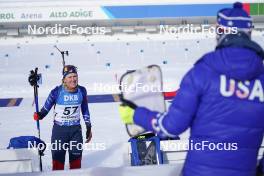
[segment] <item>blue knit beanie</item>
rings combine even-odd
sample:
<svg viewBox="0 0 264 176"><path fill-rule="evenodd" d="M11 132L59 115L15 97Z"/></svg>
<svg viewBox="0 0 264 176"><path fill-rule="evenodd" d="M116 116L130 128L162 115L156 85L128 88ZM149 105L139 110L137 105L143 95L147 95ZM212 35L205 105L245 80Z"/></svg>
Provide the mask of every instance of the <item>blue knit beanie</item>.
<svg viewBox="0 0 264 176"><path fill-rule="evenodd" d="M235 2L237 3L234 3L233 8L227 8L220 10L217 14L217 21L220 26L227 27L235 27L239 30L237 31L242 31L247 32L251 30L253 26L252 25L252 19L249 15L243 8L243 4L239 2Z"/></svg>

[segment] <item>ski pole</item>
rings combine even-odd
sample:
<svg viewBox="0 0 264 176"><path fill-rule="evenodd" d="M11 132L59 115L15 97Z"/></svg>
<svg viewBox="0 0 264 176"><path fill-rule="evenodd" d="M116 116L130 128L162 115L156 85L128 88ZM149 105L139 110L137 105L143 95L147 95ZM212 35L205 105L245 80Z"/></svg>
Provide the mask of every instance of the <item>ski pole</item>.
<svg viewBox="0 0 264 176"><path fill-rule="evenodd" d="M34 90L34 96L35 108L37 113L39 112L38 97L38 82L40 78L37 72L38 72L38 68L35 68L35 71L31 70L30 74L29 79L28 79L31 86L33 86ZM38 119L36 122L37 126L38 134L39 140L40 138L40 124ZM40 168L41 173L43 169L42 166L42 158L40 152L39 153L39 158L40 164L39 162Z"/></svg>
<svg viewBox="0 0 264 176"><path fill-rule="evenodd" d="M37 85L33 87L34 89L34 97L35 107L37 114L39 112L38 97L38 85ZM38 136L40 139L40 127L39 120L35 121L37 122Z"/></svg>

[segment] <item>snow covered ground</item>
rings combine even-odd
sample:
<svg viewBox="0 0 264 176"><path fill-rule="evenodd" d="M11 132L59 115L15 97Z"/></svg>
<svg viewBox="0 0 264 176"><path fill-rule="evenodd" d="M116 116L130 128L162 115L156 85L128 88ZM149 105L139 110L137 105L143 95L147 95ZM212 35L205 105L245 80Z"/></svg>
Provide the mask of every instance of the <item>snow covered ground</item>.
<svg viewBox="0 0 264 176"><path fill-rule="evenodd" d="M90 106L91 115L93 127L92 128L93 135L93 139L88 151L84 151L83 158L83 163L82 163L84 167L107 166L122 166L123 164L122 152L124 151L122 148L122 144L127 141L128 137L126 133L122 123L120 121L117 110L117 103L110 103L106 104L95 104ZM16 136L29 135L33 135L37 136L36 124L32 118L32 112L34 111L34 107L32 107L32 99L23 100L23 102L20 107L5 108L1 108L1 142L0 147L3 148L7 147L10 138ZM45 119L40 122L41 130L41 137L44 141L48 143L50 142L51 132L53 121L52 113L50 113ZM44 170L51 170L51 152L46 150L45 154L46 154L43 158L43 162ZM44 99L40 99L40 103L44 101ZM83 135L85 134L85 130L83 130ZM66 168L68 167L68 163L67 162Z"/></svg>
<svg viewBox="0 0 264 176"><path fill-rule="evenodd" d="M172 176L179 175L182 167L182 165L161 165L157 166L149 166L129 167L96 167L92 168L75 170L71 170L67 171L67 173L64 171L51 171L39 173L31 173L13 174L9 174L9 176L35 176L42 175L40 176L60 175L74 175L78 176L82 175L89 176L101 176L105 175L110 176L118 176L116 175L125 176L133 176L137 175L144 176L150 176L157 175L168 176Z"/></svg>
<svg viewBox="0 0 264 176"><path fill-rule="evenodd" d="M23 135L33 135L37 136L36 124L32 116L34 111L33 100L33 89L28 85L27 80L29 70L37 66L42 74L42 83L39 90L40 100L39 98L40 105L43 105L46 97L51 89L61 81L61 57L53 47L55 43L62 49L70 51L70 56L66 58L66 63L70 63L75 65L79 68L80 84L88 88L88 94L96 94L117 93L118 91L112 91L96 90L93 84L100 83L113 85L117 83L122 73L128 70L142 67L151 63L160 65L163 71L165 88L169 91L176 90L183 75L200 56L214 48L214 38L198 35L191 38L187 36L180 36L180 38L172 38L168 36L144 35L140 36L114 36L101 40L92 38L87 43L87 38L70 37L52 38L30 38L6 39L0 38L0 98L24 98L19 107L0 107L0 149L6 148L10 138ZM67 173L74 175L104 175L106 172L109 175L120 175L124 172L128 175L153 175L153 173L163 173L158 175L173 175L179 171L181 167L171 166L167 166L151 167L152 173L143 167L135 169L130 167L125 167L126 165L123 160L124 152L124 144L128 139L124 126L121 122L118 115L118 107L119 103L94 103L89 105L91 115L93 138L90 145L91 150L84 151L83 155L82 166L83 170L75 171L71 171ZM52 125L52 112L40 122L41 130L41 138L46 142L50 141ZM50 175L51 167L51 151L46 151L43 160L44 175ZM258 32L253 35L263 47L264 45L264 34ZM54 174L65 175L63 172L53 172ZM185 133L181 138L187 138L189 133ZM68 168L68 160L66 160L66 168ZM144 54L139 54L142 49ZM38 172L32 175L39 175Z"/></svg>

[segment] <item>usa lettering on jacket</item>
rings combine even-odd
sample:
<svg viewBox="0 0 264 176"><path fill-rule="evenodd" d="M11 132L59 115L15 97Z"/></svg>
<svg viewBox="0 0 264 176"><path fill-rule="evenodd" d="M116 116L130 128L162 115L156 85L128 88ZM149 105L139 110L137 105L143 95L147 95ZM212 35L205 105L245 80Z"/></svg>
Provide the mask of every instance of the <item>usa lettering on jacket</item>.
<svg viewBox="0 0 264 176"><path fill-rule="evenodd" d="M227 97L236 96L237 98L244 99L252 100L252 101L256 99L260 102L264 102L264 93L262 85L260 80L257 79L253 81L248 81L248 80L241 82L243 81L237 81L233 79L228 78L224 75L220 75L220 92L222 96Z"/></svg>

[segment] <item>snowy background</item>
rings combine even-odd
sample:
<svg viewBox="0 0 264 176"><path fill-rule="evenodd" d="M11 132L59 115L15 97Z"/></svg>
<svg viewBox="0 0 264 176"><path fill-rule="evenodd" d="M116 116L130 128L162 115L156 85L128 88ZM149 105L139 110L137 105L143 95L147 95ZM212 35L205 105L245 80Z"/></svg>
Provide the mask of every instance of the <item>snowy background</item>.
<svg viewBox="0 0 264 176"><path fill-rule="evenodd" d="M30 70L39 67L39 72L42 73L42 83L39 89L39 104L43 105L50 90L61 83L61 58L60 54L54 47L55 44L62 50L69 50L70 55L65 58L67 64L73 64L77 66L79 71L79 84L86 87L89 95L93 95L114 93L118 93L118 90L98 90L94 85L100 83L104 85L116 85L121 75L128 70L139 68L152 64L157 64L161 66L163 73L165 91L173 91L177 89L181 79L188 69L190 69L197 59L207 52L213 50L215 46L215 39L213 35L206 34L184 35L184 34L177 36L155 34L121 35L109 36L90 36L46 37L0 38L0 98L23 98L22 103L17 107L0 107L0 148L2 149L7 147L10 138L23 135L33 135L37 136L36 123L33 119L32 115L35 110L33 103L33 88L28 85L27 78ZM107 167L120 167L125 165L123 158L125 152L124 145L128 139L124 126L121 122L118 115L118 107L119 103L91 103L89 106L91 116L93 137L91 144L94 149L96 148L100 150L90 150L83 153L82 168ZM50 113L40 122L41 132L41 138L46 142L50 142L51 132L53 121L52 113ZM43 160L43 167L45 171L51 171L51 151L46 151ZM264 48L264 33L254 31L253 38ZM188 133L184 133L181 138L188 138ZM104 145L103 149L95 145ZM66 168L68 168L68 161L66 161ZM111 174L111 168L107 170Z"/></svg>

